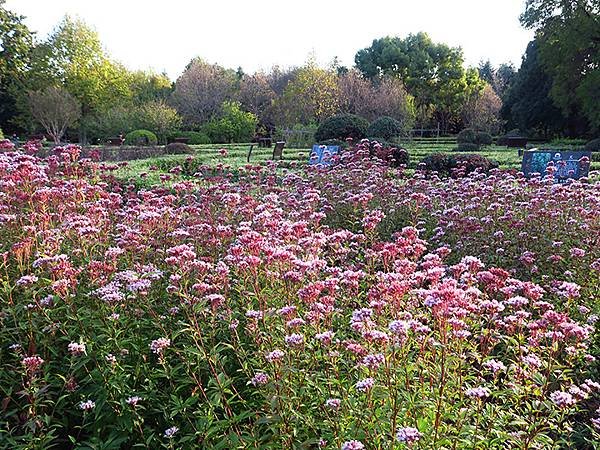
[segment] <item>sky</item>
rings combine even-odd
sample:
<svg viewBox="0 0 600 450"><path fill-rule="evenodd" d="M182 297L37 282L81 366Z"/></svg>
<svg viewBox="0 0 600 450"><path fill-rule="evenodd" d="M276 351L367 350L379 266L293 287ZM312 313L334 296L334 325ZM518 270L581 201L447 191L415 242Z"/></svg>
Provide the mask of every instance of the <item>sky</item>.
<svg viewBox="0 0 600 450"><path fill-rule="evenodd" d="M233 69L241 66L246 73L268 69L275 65L285 67L301 65L313 54L324 67L337 57L343 65L352 66L357 50L370 46L374 39L388 35L404 37L410 33L426 31L434 41L462 47L467 65L476 66L481 59L488 59L495 65L510 61L518 68L527 44L533 37L533 33L520 27L518 17L524 6L525 0L300 0L7 0L5 7L26 17L25 23L43 39L66 14L79 17L97 30L106 49L113 57L131 69L141 69L167 73L174 81L193 57L199 56L211 63L217 63Z"/></svg>

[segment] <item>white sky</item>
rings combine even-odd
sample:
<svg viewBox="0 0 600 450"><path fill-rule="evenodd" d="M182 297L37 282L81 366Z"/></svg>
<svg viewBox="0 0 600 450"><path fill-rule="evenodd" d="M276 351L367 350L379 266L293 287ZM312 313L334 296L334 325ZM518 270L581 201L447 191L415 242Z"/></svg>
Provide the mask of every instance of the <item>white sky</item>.
<svg viewBox="0 0 600 450"><path fill-rule="evenodd" d="M389 35L405 36L411 32L425 31L436 41L463 48L467 64L476 66L480 59L490 59L494 65L511 61L518 67L527 44L534 34L521 28L517 18L525 5L523 0L296 0L7 0L6 7L27 17L26 24L43 39L66 14L79 16L99 32L102 42L111 55L131 69L152 69L158 72L165 71L175 80L192 57L199 56L210 62L233 68L240 66L247 72L269 68L277 64L281 66L301 65L313 51L319 63L326 65L336 56L347 66L353 65L355 53L360 49L369 46L373 39Z"/></svg>

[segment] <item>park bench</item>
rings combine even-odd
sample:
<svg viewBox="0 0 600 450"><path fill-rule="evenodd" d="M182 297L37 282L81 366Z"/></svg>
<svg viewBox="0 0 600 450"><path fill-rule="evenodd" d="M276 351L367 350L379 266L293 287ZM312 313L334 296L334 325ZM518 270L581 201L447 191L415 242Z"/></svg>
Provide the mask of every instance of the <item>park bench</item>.
<svg viewBox="0 0 600 450"><path fill-rule="evenodd" d="M527 138L521 137L508 137L507 140L507 147L510 148L526 148L528 142Z"/></svg>
<svg viewBox="0 0 600 450"><path fill-rule="evenodd" d="M120 137L116 137L114 138L109 138L107 141L108 145L115 146L122 146L124 141L124 139Z"/></svg>

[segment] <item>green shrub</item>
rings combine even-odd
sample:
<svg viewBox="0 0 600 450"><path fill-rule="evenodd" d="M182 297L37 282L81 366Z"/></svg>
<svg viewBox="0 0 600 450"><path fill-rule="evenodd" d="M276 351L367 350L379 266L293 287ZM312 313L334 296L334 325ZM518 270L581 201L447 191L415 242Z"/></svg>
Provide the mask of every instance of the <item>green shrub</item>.
<svg viewBox="0 0 600 450"><path fill-rule="evenodd" d="M180 132L174 133L170 136L170 140L173 140L177 138L184 138L188 139L188 145L206 145L211 144L211 140L206 133L194 131L186 131L184 132Z"/></svg>
<svg viewBox="0 0 600 450"><path fill-rule="evenodd" d="M349 114L340 114L325 120L318 128L315 134L315 141L320 142L330 139L335 139L344 140L350 136L355 142L365 137L366 135L369 124L365 119L355 115Z"/></svg>
<svg viewBox="0 0 600 450"><path fill-rule="evenodd" d="M600 138L596 138L588 142L585 146L585 150L595 152L600 152Z"/></svg>
<svg viewBox="0 0 600 450"><path fill-rule="evenodd" d="M258 122L257 116L252 113L241 110L240 103L236 102L227 101L222 104L222 111L220 116L211 120L202 127L202 131L208 136L212 143L250 142L254 135Z"/></svg>
<svg viewBox="0 0 600 450"><path fill-rule="evenodd" d="M455 151L465 151L467 152L478 151L480 147L479 146L478 144L469 142L461 142L463 143L459 143Z"/></svg>
<svg viewBox="0 0 600 450"><path fill-rule="evenodd" d="M381 138L385 140L390 140L395 138L401 135L403 131L402 124L397 120L388 116L384 116L379 118L372 122L368 128L367 133L369 136L373 136Z"/></svg>
<svg viewBox="0 0 600 450"><path fill-rule="evenodd" d="M435 171L442 175L448 176L451 175L462 175L470 173L478 169L482 172L486 172L500 165L496 162L477 154L457 155L442 153L434 153L424 158L421 162L422 168L427 171ZM459 173L454 169L462 169Z"/></svg>
<svg viewBox="0 0 600 450"><path fill-rule="evenodd" d="M586 144L586 140L584 139L570 138L556 138L558 139L554 139L548 144L551 146L585 146Z"/></svg>
<svg viewBox="0 0 600 450"><path fill-rule="evenodd" d="M193 153L193 149L188 145L184 143L171 143L167 145L166 144L165 150L167 154L180 154Z"/></svg>
<svg viewBox="0 0 600 450"><path fill-rule="evenodd" d="M153 132L146 130L134 130L126 135L124 145L141 146L150 146L157 145L158 141L157 136Z"/></svg>
<svg viewBox="0 0 600 450"><path fill-rule="evenodd" d="M457 136L457 142L458 144L465 143L471 143L475 144L477 141L477 135L474 129L466 128L459 132Z"/></svg>
<svg viewBox="0 0 600 450"><path fill-rule="evenodd" d="M476 135L476 143L481 146L485 146L490 145L494 142L493 141L492 135L486 132L477 132Z"/></svg>
<svg viewBox="0 0 600 450"><path fill-rule="evenodd" d="M465 173L470 173L478 170L481 172L487 172L492 169L499 167L499 162L491 160L481 155L477 154L467 154L465 155L453 155L455 162L455 167L464 169Z"/></svg>

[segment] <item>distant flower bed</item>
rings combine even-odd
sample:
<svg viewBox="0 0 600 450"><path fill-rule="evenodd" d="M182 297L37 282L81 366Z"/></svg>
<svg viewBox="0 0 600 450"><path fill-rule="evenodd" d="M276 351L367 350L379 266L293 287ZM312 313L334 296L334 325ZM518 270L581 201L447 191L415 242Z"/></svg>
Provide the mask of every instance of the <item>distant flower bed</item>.
<svg viewBox="0 0 600 450"><path fill-rule="evenodd" d="M418 171L411 179L365 149L347 153L330 168L309 168L277 178L272 165L243 167L234 182L226 176L208 177L188 162L202 182L185 181L138 190L112 180L95 161L79 159L79 148L68 147L43 160L20 152L0 153L0 262L2 289L0 341L2 409L0 441L7 448L131 448L300 448L353 449L592 448L598 441L600 387L596 365L600 256L598 241L600 206L599 184L582 182L560 185L494 172L441 180Z"/></svg>

